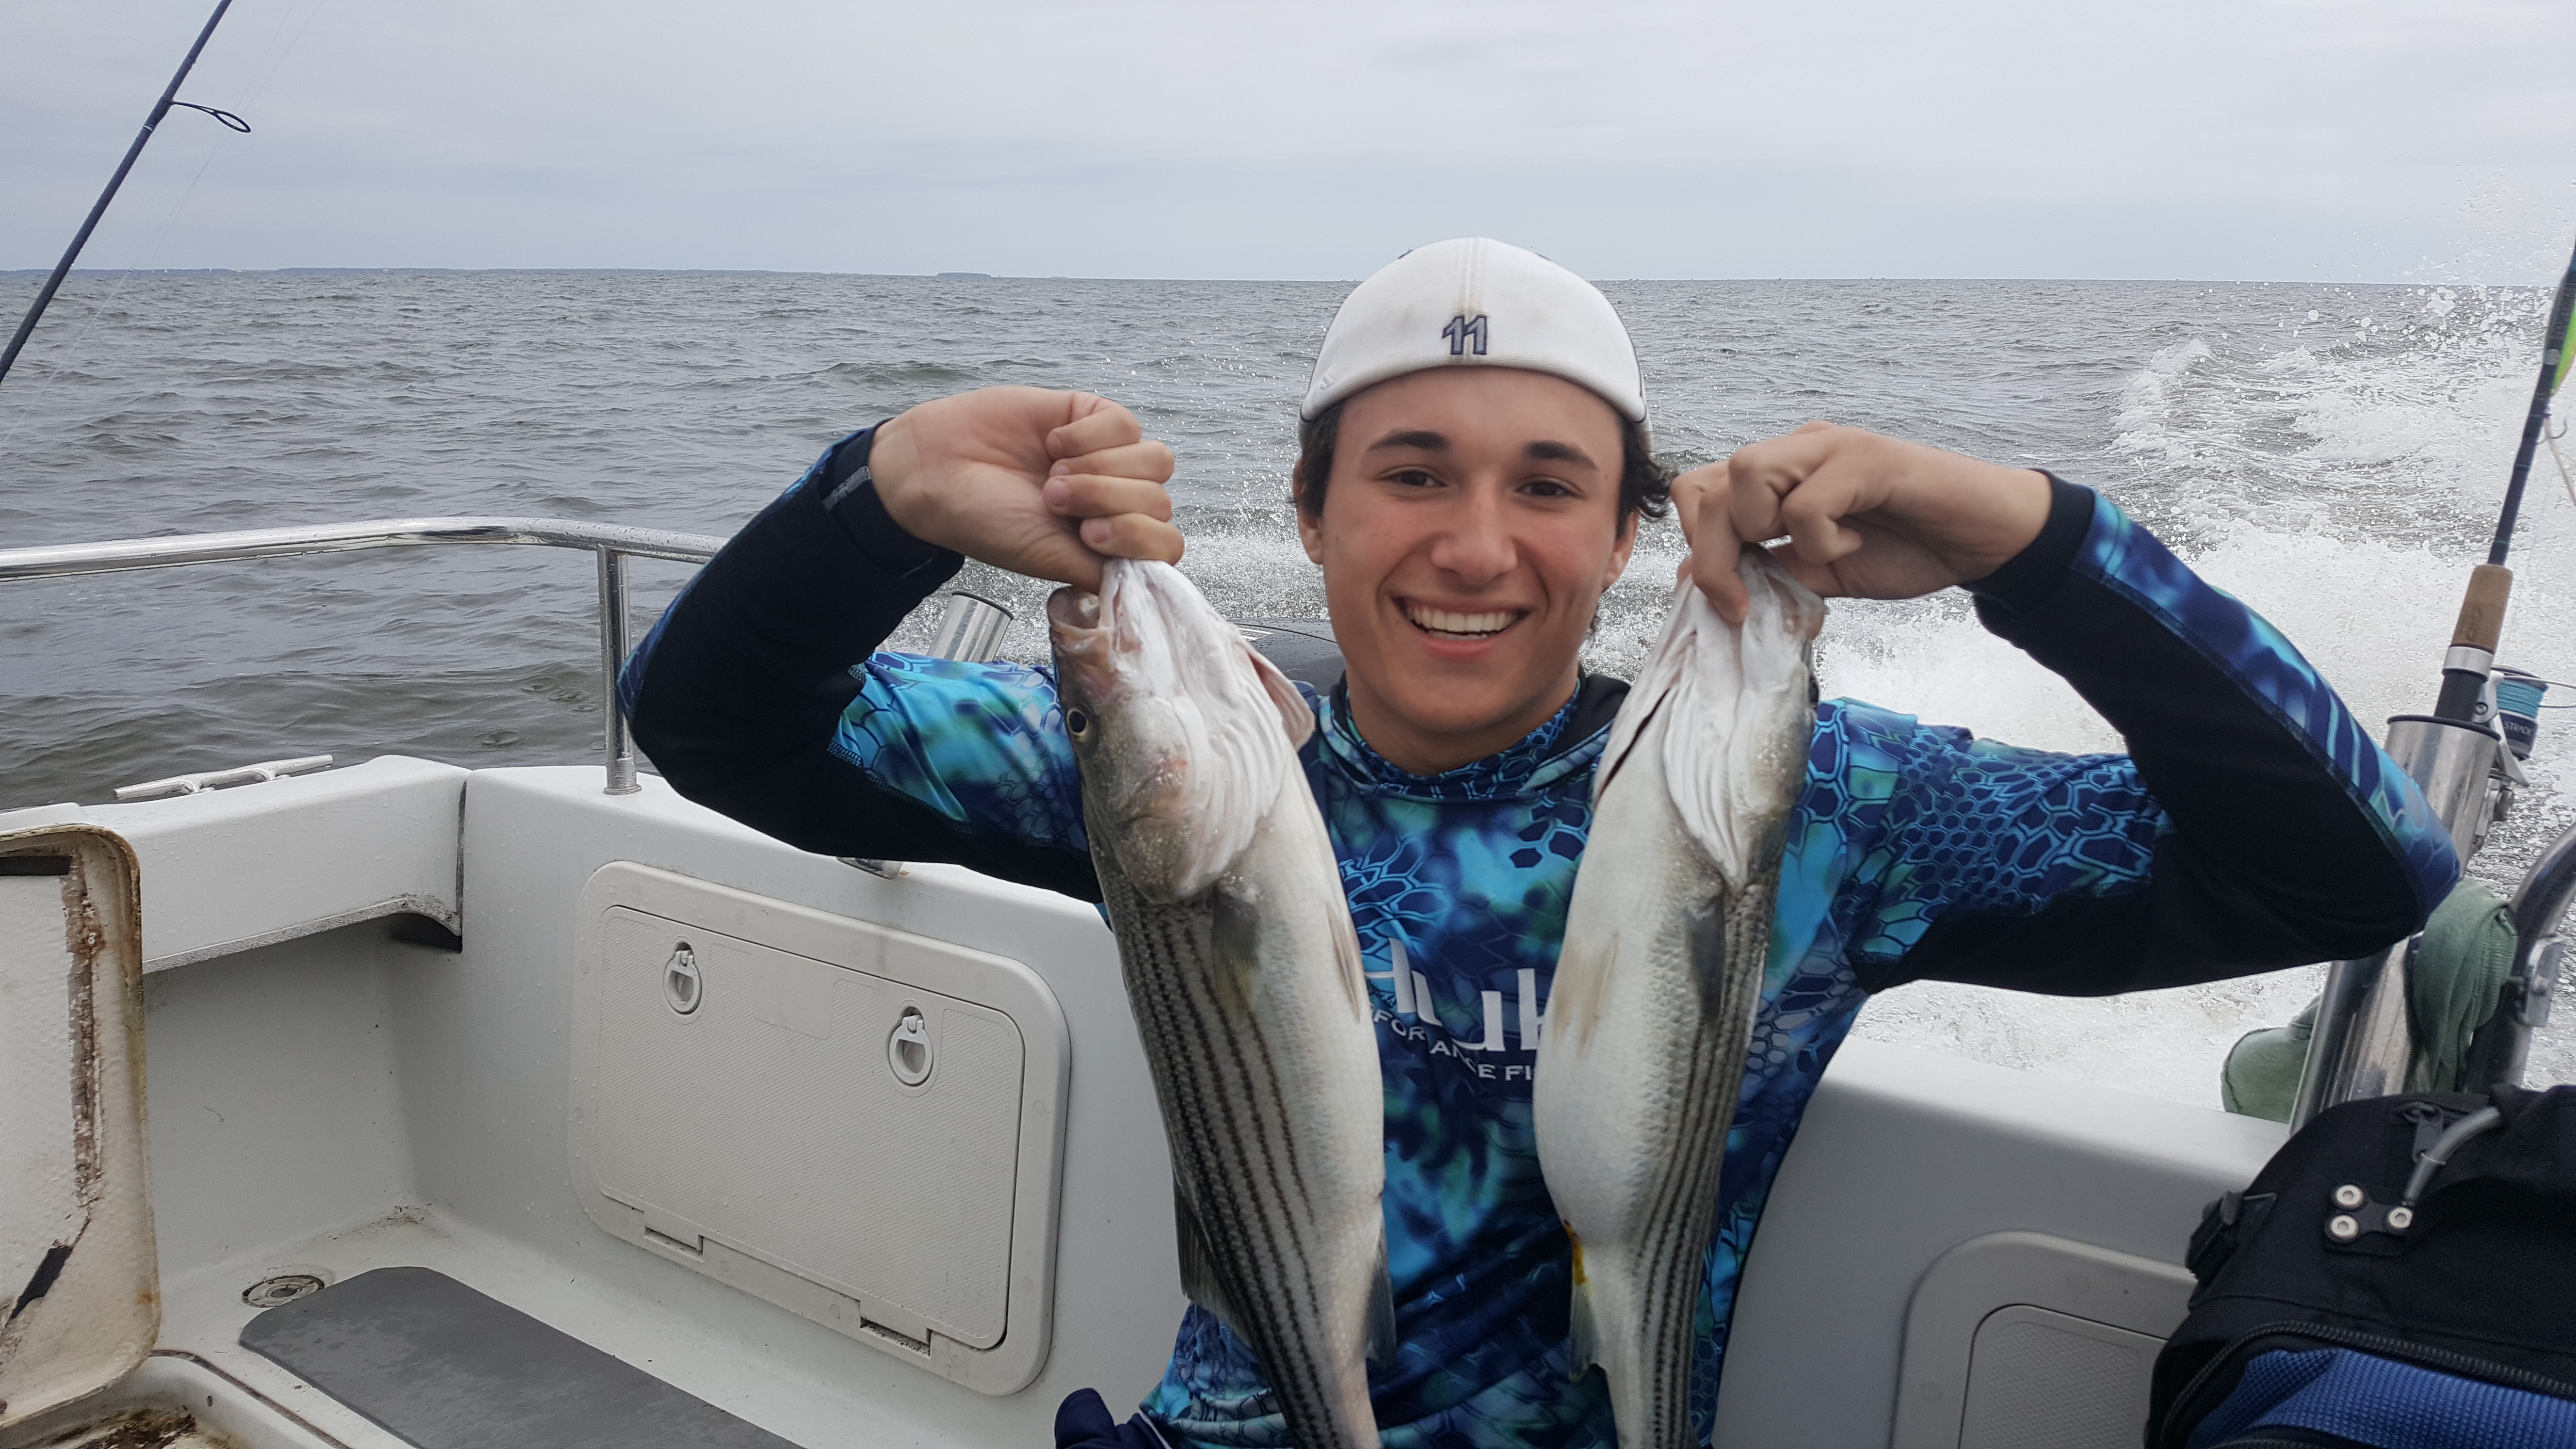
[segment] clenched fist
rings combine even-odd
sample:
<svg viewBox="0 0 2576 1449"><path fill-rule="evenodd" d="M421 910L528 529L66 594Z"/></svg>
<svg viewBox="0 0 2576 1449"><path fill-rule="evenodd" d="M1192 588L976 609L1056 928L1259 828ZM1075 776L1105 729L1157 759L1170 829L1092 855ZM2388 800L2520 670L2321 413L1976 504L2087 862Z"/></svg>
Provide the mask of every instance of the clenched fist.
<svg viewBox="0 0 2576 1449"><path fill-rule="evenodd" d="M996 386L916 405L879 429L868 461L879 497L894 523L918 539L1021 574L1096 590L1107 556L1178 562L1184 548L1165 486L1173 471L1174 457L1166 445L1143 437L1138 419L1124 407L1094 394Z"/></svg>

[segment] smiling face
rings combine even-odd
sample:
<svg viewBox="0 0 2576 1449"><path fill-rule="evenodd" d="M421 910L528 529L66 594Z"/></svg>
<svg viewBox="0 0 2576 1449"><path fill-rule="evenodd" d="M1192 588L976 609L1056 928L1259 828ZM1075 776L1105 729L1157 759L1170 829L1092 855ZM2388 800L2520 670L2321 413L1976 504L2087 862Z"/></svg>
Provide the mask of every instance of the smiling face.
<svg viewBox="0 0 2576 1449"><path fill-rule="evenodd" d="M1300 510L1301 535L1310 558L1323 567L1333 628L1346 662L1354 722L1371 746L1401 769L1434 774L1503 749L1546 721L1576 689L1578 655L1601 595L1626 566L1635 530L1618 515L1624 423L1607 402L1575 383L1547 374L1495 366L1418 371L1374 386L1346 400L1321 512Z"/></svg>

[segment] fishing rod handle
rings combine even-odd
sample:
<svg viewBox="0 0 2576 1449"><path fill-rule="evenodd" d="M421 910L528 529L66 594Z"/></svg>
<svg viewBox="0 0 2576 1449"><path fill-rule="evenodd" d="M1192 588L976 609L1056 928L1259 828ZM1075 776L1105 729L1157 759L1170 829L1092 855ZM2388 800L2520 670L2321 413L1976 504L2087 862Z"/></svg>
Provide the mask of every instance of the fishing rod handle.
<svg viewBox="0 0 2576 1449"><path fill-rule="evenodd" d="M2491 564L2474 565L2451 640L2453 646L2477 648L2492 653L2497 647L2512 585L2512 573L2508 567Z"/></svg>
<svg viewBox="0 0 2576 1449"><path fill-rule="evenodd" d="M2453 630L2451 646L2444 660L2443 681L2434 713L2445 719L2479 723L2478 708L2489 676L2511 592L2511 569L2497 564L2474 565Z"/></svg>

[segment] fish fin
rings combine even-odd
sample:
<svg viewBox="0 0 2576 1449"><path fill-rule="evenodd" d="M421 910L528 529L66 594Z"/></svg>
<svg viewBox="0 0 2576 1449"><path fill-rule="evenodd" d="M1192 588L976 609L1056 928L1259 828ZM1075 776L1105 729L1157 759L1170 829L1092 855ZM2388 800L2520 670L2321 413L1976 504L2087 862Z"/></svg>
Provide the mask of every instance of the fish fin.
<svg viewBox="0 0 2576 1449"><path fill-rule="evenodd" d="M1662 633L1615 714L1594 779L1593 799L1596 805L1643 740L1656 719L1666 711L1676 690L1688 673L1696 644L1699 614L1692 612L1692 599L1700 597L1697 587L1686 578L1676 584Z"/></svg>
<svg viewBox="0 0 2576 1449"><path fill-rule="evenodd" d="M1599 1335L1590 1294L1590 1282L1584 1269L1582 1243L1570 1227L1565 1228L1572 1247L1572 1261L1569 1329L1571 1352L1568 1366L1570 1378L1578 1380L1598 1361Z"/></svg>
<svg viewBox="0 0 2576 1449"><path fill-rule="evenodd" d="M1212 893L1209 957L1210 979L1221 1010L1229 1022L1240 1023L1250 1013L1253 985L1260 971L1259 910L1228 883Z"/></svg>
<svg viewBox="0 0 2576 1449"><path fill-rule="evenodd" d="M1176 1181L1174 1185L1175 1222L1180 1277L1186 1295L1240 1337L1239 1317L1220 1281L1212 1249L1187 1195Z"/></svg>
<svg viewBox="0 0 2576 1449"><path fill-rule="evenodd" d="M1367 1361L1382 1368L1392 1368L1399 1346L1399 1342L1386 1239L1382 1223L1371 1290Z"/></svg>
<svg viewBox="0 0 2576 1449"><path fill-rule="evenodd" d="M1368 992L1365 963L1354 929L1349 921L1346 904L1338 899L1330 903L1335 907L1332 931L1337 970L1357 1018L1365 1023L1374 1019Z"/></svg>
<svg viewBox="0 0 2576 1449"><path fill-rule="evenodd" d="M1717 1022L1728 994L1728 916L1725 899L1710 899L1690 908L1684 915L1685 947L1700 1000L1703 1021Z"/></svg>
<svg viewBox="0 0 2576 1449"><path fill-rule="evenodd" d="M1641 702L1643 707L1632 719L1624 705L1614 718L1613 737L1605 747L1602 767L1596 771L1593 798L1596 806L1631 757L1640 739L1672 693L1668 680L1664 688L1657 690L1650 696L1634 690L1628 698Z"/></svg>
<svg viewBox="0 0 2576 1449"><path fill-rule="evenodd" d="M1268 659L1248 645L1242 646L1262 686L1278 709L1292 749L1301 748L1316 730L1316 719L1313 706L1309 705L1290 680Z"/></svg>
<svg viewBox="0 0 2576 1449"><path fill-rule="evenodd" d="M1564 1054L1588 1045L1600 1014L1600 1001L1619 948L1619 934L1615 929L1603 937L1596 937L1587 945L1578 943L1563 952L1547 1003L1542 1040L1542 1061L1553 1055L1572 1061ZM1543 1044L1547 1042L1562 1043L1552 1049Z"/></svg>

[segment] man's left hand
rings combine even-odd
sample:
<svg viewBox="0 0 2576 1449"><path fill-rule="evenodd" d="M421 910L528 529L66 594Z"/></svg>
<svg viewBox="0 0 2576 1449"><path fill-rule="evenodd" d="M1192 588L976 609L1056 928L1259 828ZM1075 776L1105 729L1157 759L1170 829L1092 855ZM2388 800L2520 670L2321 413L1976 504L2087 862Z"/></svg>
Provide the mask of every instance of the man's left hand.
<svg viewBox="0 0 2576 1449"><path fill-rule="evenodd" d="M1812 421L1791 434L1742 448L1725 461L1691 470L1674 480L1672 499L1692 550L1686 569L1724 619L1740 622L1750 601L1736 571L1741 548L1788 536L1770 551L1803 584L1823 597L1912 598L1991 574L2036 539L2048 516L2052 494L2044 473L2005 467L1855 428Z"/></svg>

